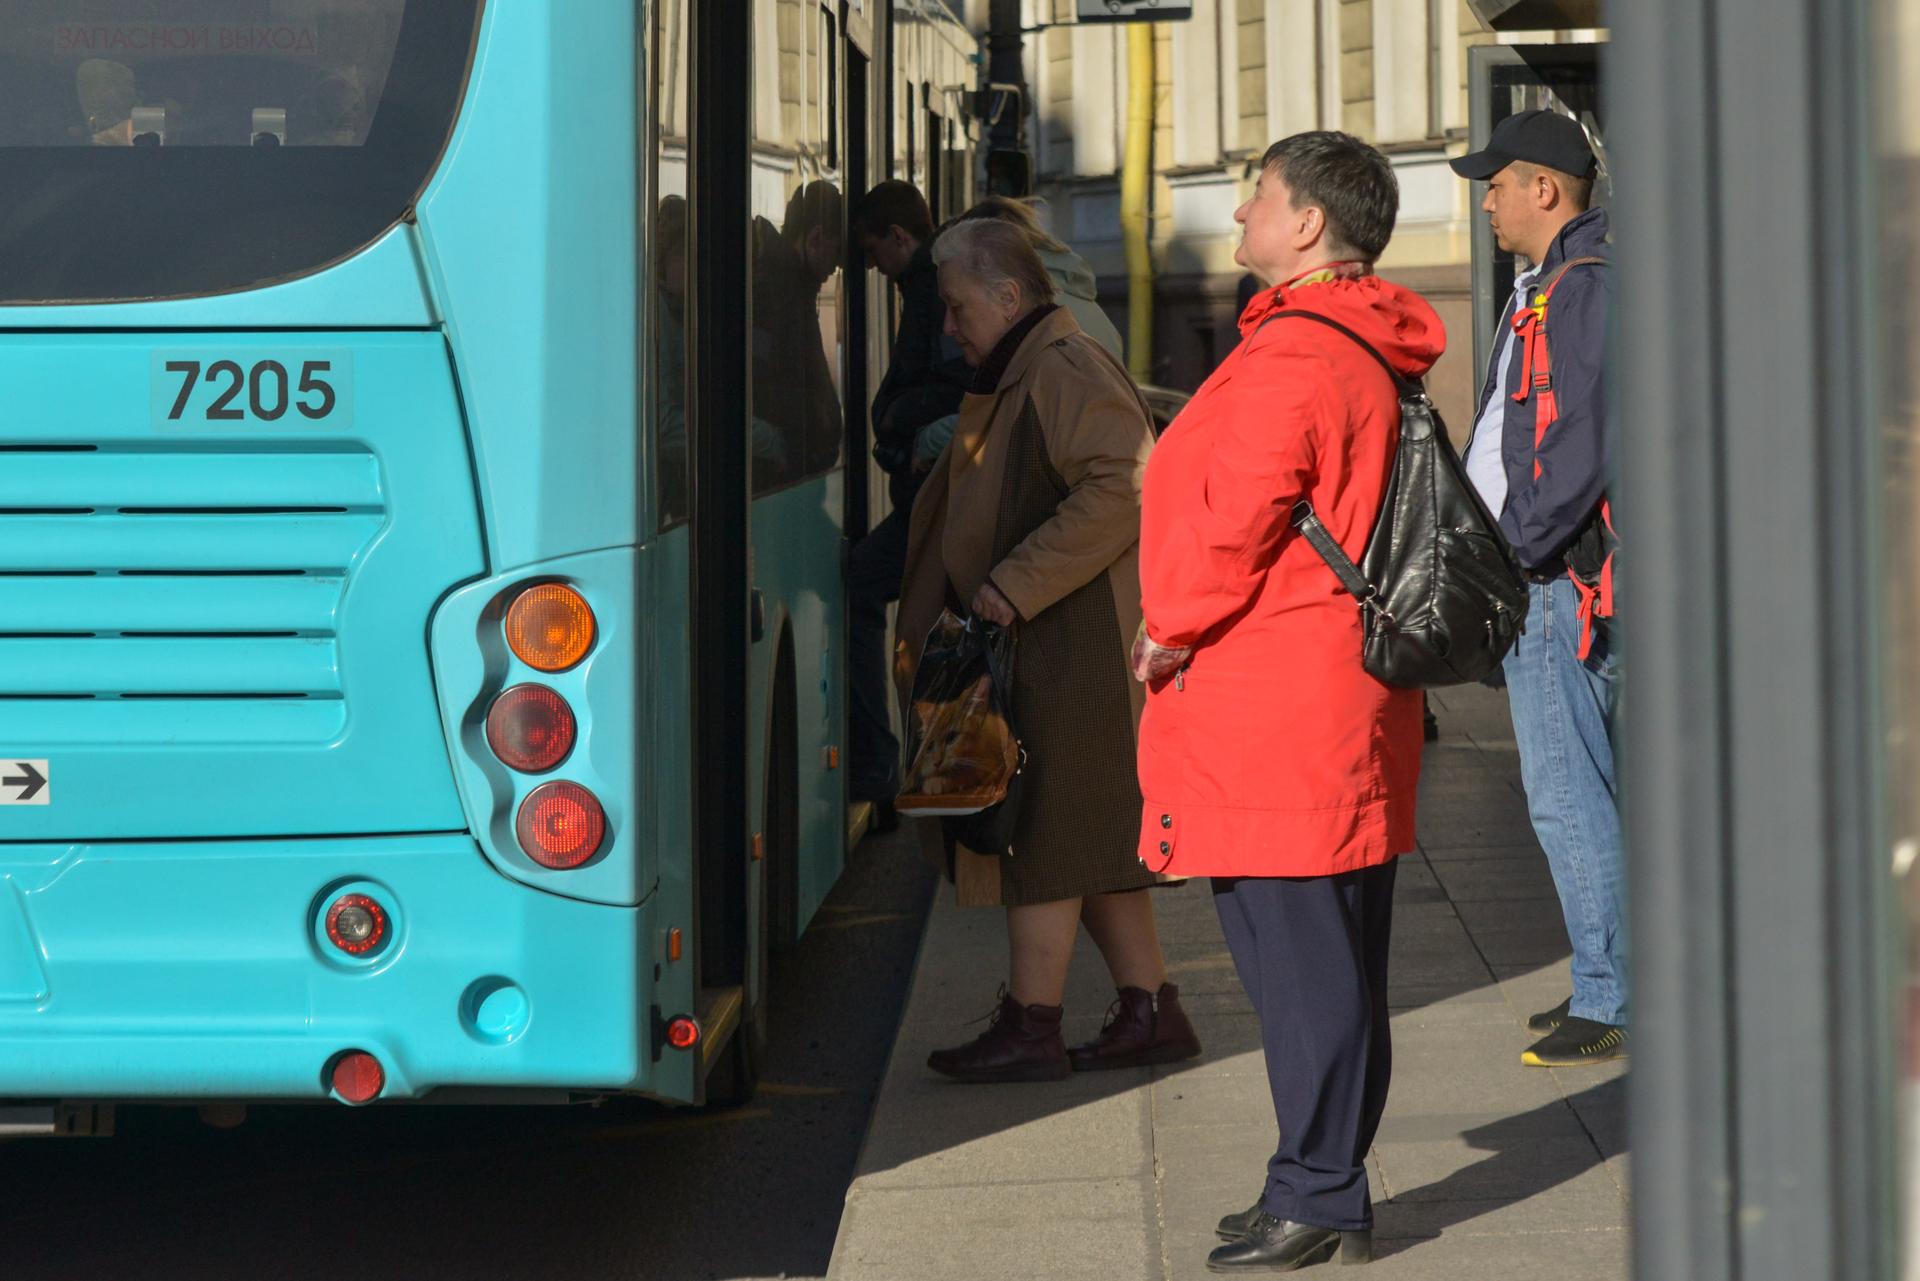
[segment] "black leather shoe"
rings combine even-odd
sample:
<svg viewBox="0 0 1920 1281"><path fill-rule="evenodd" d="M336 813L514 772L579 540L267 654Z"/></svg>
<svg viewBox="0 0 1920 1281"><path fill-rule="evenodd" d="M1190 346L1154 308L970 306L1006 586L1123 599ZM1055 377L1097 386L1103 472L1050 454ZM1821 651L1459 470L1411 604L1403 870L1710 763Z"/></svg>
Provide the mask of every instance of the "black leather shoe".
<svg viewBox="0 0 1920 1281"><path fill-rule="evenodd" d="M1261 1201L1257 1200L1250 1208L1242 1212L1227 1215L1222 1217L1217 1226L1216 1231L1220 1239L1231 1242L1240 1240L1254 1227L1262 1212Z"/></svg>
<svg viewBox="0 0 1920 1281"><path fill-rule="evenodd" d="M1213 1249L1207 1263L1209 1271L1217 1273L1256 1272L1283 1272L1337 1260L1344 1266L1371 1262L1371 1234L1370 1230L1344 1231L1281 1220L1262 1211L1242 1239Z"/></svg>

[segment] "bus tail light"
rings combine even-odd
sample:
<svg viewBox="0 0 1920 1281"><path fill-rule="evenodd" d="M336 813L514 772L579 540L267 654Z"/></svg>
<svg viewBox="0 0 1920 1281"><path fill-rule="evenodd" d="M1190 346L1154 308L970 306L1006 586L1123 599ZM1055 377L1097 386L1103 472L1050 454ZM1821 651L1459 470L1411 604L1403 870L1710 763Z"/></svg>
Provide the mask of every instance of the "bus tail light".
<svg viewBox="0 0 1920 1281"><path fill-rule="evenodd" d="M689 1016L682 1015L674 1018L668 1022L666 1030L666 1039L673 1048L684 1050L692 1049L698 1042L701 1032L700 1026L696 1020Z"/></svg>
<svg viewBox="0 0 1920 1281"><path fill-rule="evenodd" d="M370 1102L379 1096L385 1085L384 1071L377 1059L371 1054L358 1050L345 1053L336 1060L331 1075L331 1087L346 1103L358 1105Z"/></svg>
<svg viewBox="0 0 1920 1281"><path fill-rule="evenodd" d="M509 607L505 622L507 639L513 652L526 664L542 672L561 672L574 666L583 659L594 642L596 627L595 616L582 595L571 587L556 583L540 583L521 591Z"/></svg>
<svg viewBox="0 0 1920 1281"><path fill-rule="evenodd" d="M350 956L365 957L377 952L387 939L390 923L388 914L378 901L364 894L354 893L342 896L330 906L325 918L326 937L336 948Z"/></svg>
<svg viewBox="0 0 1920 1281"><path fill-rule="evenodd" d="M499 694L488 712L486 723L487 741L498 758L512 769L527 773L541 773L556 767L568 756L576 741L577 725L573 712L564 698L552 689L537 684L521 684Z"/></svg>
<svg viewBox="0 0 1920 1281"><path fill-rule="evenodd" d="M527 796L520 807L516 822L516 834L525 853L541 866L556 870L577 868L598 852L607 831L604 810L591 792L574 782L558 781L542 785Z"/></svg>

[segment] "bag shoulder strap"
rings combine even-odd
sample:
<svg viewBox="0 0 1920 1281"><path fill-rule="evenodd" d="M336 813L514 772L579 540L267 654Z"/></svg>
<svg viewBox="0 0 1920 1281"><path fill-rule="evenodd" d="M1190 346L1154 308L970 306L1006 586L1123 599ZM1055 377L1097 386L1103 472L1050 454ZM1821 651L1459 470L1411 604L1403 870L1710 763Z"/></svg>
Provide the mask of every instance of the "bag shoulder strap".
<svg viewBox="0 0 1920 1281"><path fill-rule="evenodd" d="M1301 499L1292 510L1291 523L1334 573L1344 589L1362 605L1376 610L1384 616L1385 612L1377 603L1378 590L1340 546L1317 516L1310 502Z"/></svg>
<svg viewBox="0 0 1920 1281"><path fill-rule="evenodd" d="M1376 610L1390 626L1392 619L1378 604L1378 588L1368 580L1319 519L1311 503L1303 499L1296 503L1291 514L1291 523L1327 565L1347 592L1365 608ZM1281 310L1262 321L1261 328L1275 319L1295 317L1313 320L1340 332L1368 353L1388 375L1399 398L1425 395L1422 385L1401 375L1373 345L1345 325L1319 313L1301 310Z"/></svg>
<svg viewBox="0 0 1920 1281"><path fill-rule="evenodd" d="M1260 329L1275 320L1285 318L1303 318L1315 321L1341 333L1363 349L1376 361L1391 380L1398 395L1402 397L1423 393L1424 389L1420 381L1408 379L1398 372L1372 344L1344 324L1320 313L1304 310L1288 309L1275 312L1260 323Z"/></svg>
<svg viewBox="0 0 1920 1281"><path fill-rule="evenodd" d="M1590 265L1604 267L1611 267L1611 261L1603 256L1589 255L1570 259L1562 263L1548 279L1539 296L1542 304L1547 301L1562 280L1572 268Z"/></svg>

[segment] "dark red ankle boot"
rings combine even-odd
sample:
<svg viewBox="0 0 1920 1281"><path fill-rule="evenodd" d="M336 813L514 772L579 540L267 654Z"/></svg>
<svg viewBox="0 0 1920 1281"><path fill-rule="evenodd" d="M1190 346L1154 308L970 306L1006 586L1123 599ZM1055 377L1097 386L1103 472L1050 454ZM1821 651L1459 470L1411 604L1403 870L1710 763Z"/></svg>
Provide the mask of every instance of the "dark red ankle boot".
<svg viewBox="0 0 1920 1281"><path fill-rule="evenodd" d="M1061 1080L1073 1074L1061 1034L1062 1006L1022 1005L1003 989L1001 1003L991 1015L988 1029L972 1041L957 1047L932 1052L927 1063L934 1071L965 1083L992 1083Z"/></svg>
<svg viewBox="0 0 1920 1281"><path fill-rule="evenodd" d="M1070 1063L1075 1071L1105 1070L1174 1062L1198 1056L1202 1047L1180 1004L1178 987L1168 981L1155 994L1136 987L1121 987L1098 1039L1069 1050Z"/></svg>

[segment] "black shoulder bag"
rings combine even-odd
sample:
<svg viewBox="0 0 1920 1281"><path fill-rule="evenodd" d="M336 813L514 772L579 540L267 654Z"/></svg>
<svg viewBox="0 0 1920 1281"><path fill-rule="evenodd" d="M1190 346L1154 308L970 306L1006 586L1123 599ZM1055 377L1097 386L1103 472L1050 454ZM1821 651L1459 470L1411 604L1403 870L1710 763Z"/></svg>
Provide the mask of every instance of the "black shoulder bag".
<svg viewBox="0 0 1920 1281"><path fill-rule="evenodd" d="M1341 323L1311 311L1282 311L1269 318L1300 317L1334 328L1368 352L1392 380L1400 406L1400 433L1391 476L1359 566L1353 563L1305 500L1294 505L1292 523L1359 603L1363 622L1363 667L1386 685L1407 688L1435 688L1481 681L1499 665L1525 623L1526 582L1498 525L1468 479L1438 413L1419 382L1402 377L1371 344Z"/></svg>

